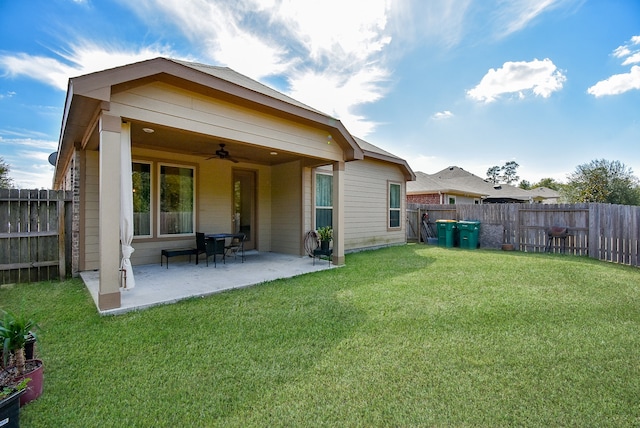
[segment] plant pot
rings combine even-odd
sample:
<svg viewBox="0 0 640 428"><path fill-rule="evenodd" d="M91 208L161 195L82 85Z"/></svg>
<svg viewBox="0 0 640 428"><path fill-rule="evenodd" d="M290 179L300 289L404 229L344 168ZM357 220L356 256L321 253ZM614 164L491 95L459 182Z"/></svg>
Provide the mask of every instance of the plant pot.
<svg viewBox="0 0 640 428"><path fill-rule="evenodd" d="M15 378L16 383L28 378L32 379L28 383L24 393L20 398L20 407L40 397L43 391L43 364L42 360L34 359L26 361L26 369L24 374Z"/></svg>
<svg viewBox="0 0 640 428"><path fill-rule="evenodd" d="M320 247L322 251L328 251L329 249L329 247L330 241L321 241L321 245Z"/></svg>
<svg viewBox="0 0 640 428"><path fill-rule="evenodd" d="M0 427L7 428L19 428L20 397L24 394L24 390L20 391L16 391L10 395L0 400Z"/></svg>

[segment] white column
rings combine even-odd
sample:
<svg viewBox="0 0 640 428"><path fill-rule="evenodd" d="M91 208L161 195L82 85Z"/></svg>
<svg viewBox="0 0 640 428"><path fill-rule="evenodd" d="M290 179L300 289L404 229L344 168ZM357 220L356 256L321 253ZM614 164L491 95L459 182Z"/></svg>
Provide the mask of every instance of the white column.
<svg viewBox="0 0 640 428"><path fill-rule="evenodd" d="M101 310L113 309L121 306L120 286L120 244L119 240L120 232L121 196L121 118L103 113L100 118L99 129L100 140L99 157L99 230L100 266L99 270L100 280L98 300L98 305Z"/></svg>
<svg viewBox="0 0 640 428"><path fill-rule="evenodd" d="M336 265L341 265L345 264L344 251L344 186L345 162L334 162L333 165L332 199L333 209L332 213L333 233L333 245L332 262Z"/></svg>

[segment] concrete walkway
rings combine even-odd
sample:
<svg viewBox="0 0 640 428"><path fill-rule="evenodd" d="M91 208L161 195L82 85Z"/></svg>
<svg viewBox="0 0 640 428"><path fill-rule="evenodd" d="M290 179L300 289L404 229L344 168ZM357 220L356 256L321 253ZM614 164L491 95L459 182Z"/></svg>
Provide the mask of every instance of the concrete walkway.
<svg viewBox="0 0 640 428"><path fill-rule="evenodd" d="M171 260L168 268L159 264L135 266L133 268L136 284L135 288L121 291L121 308L98 312L103 315L114 315L164 304L168 304L193 297L204 296L232 289L246 287L277 279L292 277L312 272L329 269L335 267L326 260L315 259L315 266L312 258L275 253L246 251L244 264L239 258L235 259L231 258L224 265L220 260L215 268L211 258L208 267L202 257L198 265L184 261ZM79 273L98 308L99 271L88 271Z"/></svg>

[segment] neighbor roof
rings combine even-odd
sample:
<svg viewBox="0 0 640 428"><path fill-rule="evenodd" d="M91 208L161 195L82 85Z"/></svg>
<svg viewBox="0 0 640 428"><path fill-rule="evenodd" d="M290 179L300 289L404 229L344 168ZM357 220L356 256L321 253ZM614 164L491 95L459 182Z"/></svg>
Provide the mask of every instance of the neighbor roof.
<svg viewBox="0 0 640 428"><path fill-rule="evenodd" d="M407 194L442 193L463 194L465 195L482 197L487 201L529 201L533 200L540 201L546 199L557 197L557 193L554 197L549 191L545 194L538 192L523 189L506 184L493 184L457 166L451 166L433 174L427 174L420 172L416 173L417 180L413 183L407 183Z"/></svg>

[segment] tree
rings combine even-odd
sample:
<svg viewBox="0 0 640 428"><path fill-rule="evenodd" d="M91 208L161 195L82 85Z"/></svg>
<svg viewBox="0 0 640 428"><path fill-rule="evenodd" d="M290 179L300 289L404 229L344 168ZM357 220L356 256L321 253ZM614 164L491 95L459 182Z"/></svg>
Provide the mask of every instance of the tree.
<svg viewBox="0 0 640 428"><path fill-rule="evenodd" d="M492 166L492 167L488 169L486 173L487 177L487 181L488 180L493 183L498 183L500 176L500 169L502 169L498 166Z"/></svg>
<svg viewBox="0 0 640 428"><path fill-rule="evenodd" d="M518 187L525 190L530 190L532 187L530 182L526 180L523 179L519 184Z"/></svg>
<svg viewBox="0 0 640 428"><path fill-rule="evenodd" d="M634 176L631 169L619 161L610 161L603 159L598 159L586 164L579 165L573 173L568 176L568 184L563 188L566 198L571 202L594 202L631 205L640 205L640 191L638 178Z"/></svg>
<svg viewBox="0 0 640 428"><path fill-rule="evenodd" d="M519 166L515 161L510 161L505 163L505 165L501 167L501 173L502 171L501 177L503 181L507 184L511 184L519 180L519 176L516 173Z"/></svg>
<svg viewBox="0 0 640 428"><path fill-rule="evenodd" d="M498 166L493 166L487 170L487 180L495 184L501 181L507 184L511 184L519 179L519 176L516 175L516 171L519 166L515 161L510 161L505 163L502 167Z"/></svg>
<svg viewBox="0 0 640 428"><path fill-rule="evenodd" d="M0 157L0 188L5 188L3 189L11 188L13 184L13 180L9 177L10 167L7 163L5 163L3 158Z"/></svg>

